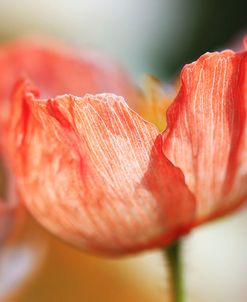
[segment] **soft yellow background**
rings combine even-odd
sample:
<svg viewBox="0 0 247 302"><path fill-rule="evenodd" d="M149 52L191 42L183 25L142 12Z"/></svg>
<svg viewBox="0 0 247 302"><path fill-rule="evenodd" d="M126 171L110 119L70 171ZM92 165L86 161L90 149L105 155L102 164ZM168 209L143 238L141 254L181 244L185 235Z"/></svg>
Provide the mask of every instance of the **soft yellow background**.
<svg viewBox="0 0 247 302"><path fill-rule="evenodd" d="M29 274L26 274L26 280L24 284L18 283L6 299L6 301L26 302L65 301L63 302L75 301L126 302L164 301L166 293L165 286L167 277L161 268L165 265L159 252L146 253L146 254L118 259L111 259L87 254L57 239L45 231L32 220L30 219L19 236L13 240L12 244L18 246L18 243L27 242L34 246L34 251L40 259L35 263L33 271ZM41 254L36 248L42 249Z"/></svg>

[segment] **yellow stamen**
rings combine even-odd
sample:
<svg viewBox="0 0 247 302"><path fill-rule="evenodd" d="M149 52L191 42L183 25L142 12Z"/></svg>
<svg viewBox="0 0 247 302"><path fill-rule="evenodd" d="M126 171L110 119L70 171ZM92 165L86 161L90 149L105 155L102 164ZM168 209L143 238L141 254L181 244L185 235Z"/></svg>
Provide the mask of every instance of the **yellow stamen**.
<svg viewBox="0 0 247 302"><path fill-rule="evenodd" d="M153 123L157 126L160 131L164 130L166 126L166 113L167 109L171 103L172 98L172 94L167 94L162 86L161 82L154 77L150 75L146 75L144 81L144 92L143 99L139 106L139 111L142 117L147 120Z"/></svg>

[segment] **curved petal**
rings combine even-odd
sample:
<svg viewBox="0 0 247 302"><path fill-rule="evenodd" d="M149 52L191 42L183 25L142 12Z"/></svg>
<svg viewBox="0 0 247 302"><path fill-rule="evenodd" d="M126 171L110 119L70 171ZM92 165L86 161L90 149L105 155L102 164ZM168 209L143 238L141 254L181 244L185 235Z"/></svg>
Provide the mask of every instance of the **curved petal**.
<svg viewBox="0 0 247 302"><path fill-rule="evenodd" d="M9 143L21 193L34 217L54 233L67 240L81 246L85 249L118 254L136 251L149 247L154 247L166 244L188 230L194 215L194 198L185 185L182 174L163 156L161 148L161 138L155 126L145 121L128 107L123 98L112 94L88 95L82 98L67 95L47 100L37 98L38 93L24 82L16 92L12 115L12 121L9 133Z"/></svg>
<svg viewBox="0 0 247 302"><path fill-rule="evenodd" d="M185 180L191 190L195 195L197 203L196 223L211 219L227 212L240 205L247 196L247 157L246 128L247 80L246 76L247 66L246 52L236 53L229 51L218 53L208 53L199 58L196 62L185 66L181 75L182 86L178 95L168 112L168 128L163 134L163 152L172 163L181 169L185 176Z"/></svg>

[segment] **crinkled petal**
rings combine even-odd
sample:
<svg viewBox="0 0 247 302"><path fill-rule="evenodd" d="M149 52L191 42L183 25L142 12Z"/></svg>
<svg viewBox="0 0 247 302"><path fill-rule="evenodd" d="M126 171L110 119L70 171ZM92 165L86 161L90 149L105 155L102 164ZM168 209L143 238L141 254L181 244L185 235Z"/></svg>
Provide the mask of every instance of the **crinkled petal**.
<svg viewBox="0 0 247 302"><path fill-rule="evenodd" d="M16 172L18 176L20 191L28 207L36 219L57 235L88 250L120 254L163 245L175 239L189 229L194 213L194 199L184 182L183 174L162 155L161 138L155 126L145 121L128 107L123 98L112 94L87 95L82 98L66 95L52 99L37 99L38 93L24 82L16 92L13 107L11 127L9 133L9 143Z"/></svg>
<svg viewBox="0 0 247 302"><path fill-rule="evenodd" d="M174 103L168 111L168 128L163 134L163 152L172 163L181 169L185 176L185 180L190 189L195 194L197 204L196 223L211 219L227 212L240 205L247 198L247 145L246 141L247 135L246 113L247 95L247 80L246 76L247 64L246 52L236 53L229 51L218 53L207 53L191 64L184 67L181 77L181 89Z"/></svg>

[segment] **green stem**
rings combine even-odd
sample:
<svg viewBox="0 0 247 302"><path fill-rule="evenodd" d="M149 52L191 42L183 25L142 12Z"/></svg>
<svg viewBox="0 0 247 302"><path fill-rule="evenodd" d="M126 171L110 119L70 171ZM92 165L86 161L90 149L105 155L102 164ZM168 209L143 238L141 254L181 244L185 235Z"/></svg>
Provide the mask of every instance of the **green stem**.
<svg viewBox="0 0 247 302"><path fill-rule="evenodd" d="M182 268L181 247L181 242L177 241L171 245L167 247L164 251L168 261L168 263L170 270L170 277L172 293L173 298L173 302L184 302L185 300L183 284L183 272Z"/></svg>

